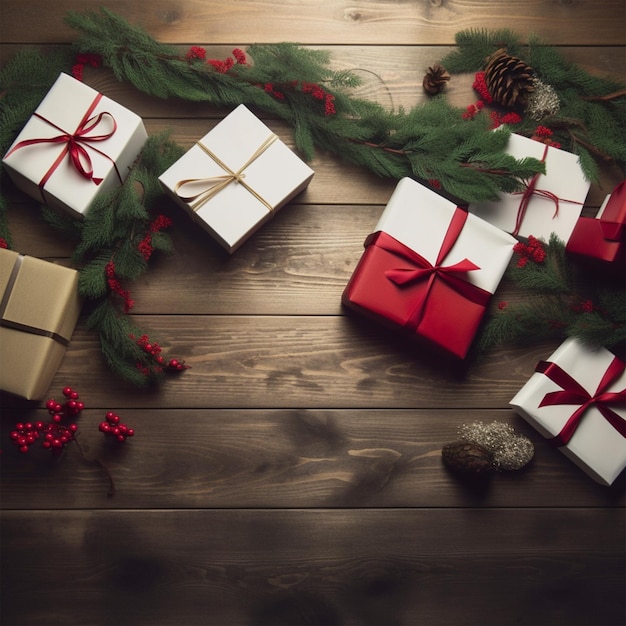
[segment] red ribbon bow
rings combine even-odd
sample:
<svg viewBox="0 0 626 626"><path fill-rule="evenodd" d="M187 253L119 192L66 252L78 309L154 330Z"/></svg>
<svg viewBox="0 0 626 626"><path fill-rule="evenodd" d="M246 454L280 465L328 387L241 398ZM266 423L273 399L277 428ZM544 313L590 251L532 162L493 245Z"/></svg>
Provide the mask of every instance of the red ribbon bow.
<svg viewBox="0 0 626 626"><path fill-rule="evenodd" d="M35 138L22 141L15 145L6 156L10 156L13 152L25 147L45 143L53 143L64 144L63 150L43 177L38 185L42 192L45 185L67 154L71 162L80 175L98 185L102 182L102 178L95 177L90 156L83 144L89 144L106 140L112 136L117 130L117 122L109 112L102 112L94 117L90 116L102 98L102 94L98 94L81 120L77 128L73 133L69 133L49 120L35 112L34 115L62 133L51 138ZM113 122L113 128L108 132L98 135L89 134L100 125L105 116L110 117ZM91 149L106 157L115 165L114 161L107 155L93 146L89 145ZM116 167L117 175L121 182L121 177Z"/></svg>
<svg viewBox="0 0 626 626"><path fill-rule="evenodd" d="M445 281L455 290L468 299L485 306L488 302L492 294L456 275L481 268L466 258L452 265L443 266L442 262L451 250L467 219L467 212L457 208L450 223L434 265L426 259L388 234L380 231L370 236L364 245L374 245L400 257L416 267L392 269L385 271L385 276L400 287L419 281L427 279L428 283L423 294L405 325L414 330L419 326L425 311L425 307L433 285L437 279Z"/></svg>
<svg viewBox="0 0 626 626"><path fill-rule="evenodd" d="M522 192L514 192L514 195L523 194L518 208L515 227L511 234L518 235L528 207L531 199L534 195L546 198L553 201L555 209L552 219L554 219L558 216L559 208L559 202L564 202L583 205L583 203L576 201L559 198L557 195L550 191L536 188L538 180L541 174L536 174L527 185L526 189ZM546 160L549 146L546 143L541 160L542 164Z"/></svg>
<svg viewBox="0 0 626 626"><path fill-rule="evenodd" d="M542 373L562 388L562 390L547 393L538 407L567 404L576 404L580 405L569 418L559 434L547 441L558 447L567 445L588 409L594 405L602 415L622 436L626 438L626 420L611 409L609 405L626 405L626 388L618 392L610 392L606 390L624 373L626 366L619 358L614 357L593 395L589 394L583 387L557 364L545 361L540 361L534 370Z"/></svg>

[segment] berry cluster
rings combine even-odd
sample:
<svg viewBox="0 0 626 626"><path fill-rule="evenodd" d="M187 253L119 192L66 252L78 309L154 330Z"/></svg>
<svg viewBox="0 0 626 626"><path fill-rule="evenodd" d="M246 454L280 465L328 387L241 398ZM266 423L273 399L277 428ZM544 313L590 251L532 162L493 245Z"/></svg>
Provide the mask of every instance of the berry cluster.
<svg viewBox="0 0 626 626"><path fill-rule="evenodd" d="M5 238L0 237L0 248L7 249L8 247L8 243Z"/></svg>
<svg viewBox="0 0 626 626"><path fill-rule="evenodd" d="M529 235L527 243L519 242L513 248L515 253L519 255L516 267L521 268L527 265L529 261L536 263L543 263L546 258L546 251L544 246L544 242L531 235Z"/></svg>
<svg viewBox="0 0 626 626"><path fill-rule="evenodd" d="M62 390L66 400L63 405L52 398L46 402L46 407L51 417L51 422L39 421L35 422L17 423L14 430L10 434L11 439L23 454L28 452L30 446L43 436L42 447L51 450L54 455L59 455L67 444L73 442L79 427L73 423L66 425L62 423L64 419L77 416L84 409L84 404L79 399L79 394L70 387L66 387Z"/></svg>
<svg viewBox="0 0 626 626"><path fill-rule="evenodd" d="M502 114L496 111L493 111L489 114L492 121L492 127L495 129L502 125L510 125L519 124L522 120L521 116L515 112L509 112Z"/></svg>
<svg viewBox="0 0 626 626"><path fill-rule="evenodd" d="M152 244L152 238L153 234L170 226L172 222L170 218L163 215L158 215L151 223L148 231L142 240L138 245L138 250L146 261L149 260L154 250Z"/></svg>
<svg viewBox="0 0 626 626"><path fill-rule="evenodd" d="M484 108L485 104L493 104L493 98L489 92L485 78L485 72L477 72L474 77L473 88L481 98L474 103L467 106L466 109L462 115L463 119L469 120L472 119ZM497 128L503 124L512 125L520 123L522 119L520 115L514 112L508 112L503 114L497 111L490 112L490 118L492 122L492 128Z"/></svg>
<svg viewBox="0 0 626 626"><path fill-rule="evenodd" d="M134 306L134 302L131 297L129 291L123 288L119 280L116 275L116 269L113 261L109 261L105 267L105 273L107 281L107 284L112 293L116 294L124 301L124 312L129 313L130 309Z"/></svg>
<svg viewBox="0 0 626 626"><path fill-rule="evenodd" d="M293 81L287 86L294 90L300 90L302 93L311 95L316 100L324 102L324 112L325 116L331 116L336 114L335 102L335 96L327 92L317 83L313 83ZM285 100L285 93L275 88L274 84L269 82L262 85L264 91L268 93L278 100ZM285 86L281 86L281 89L285 90Z"/></svg>
<svg viewBox="0 0 626 626"><path fill-rule="evenodd" d="M125 438L134 436L134 430L120 421L120 417L116 414L109 411L105 417L105 421L101 422L99 426L99 431L105 434L105 435L114 437L118 442L123 442L127 439Z"/></svg>
<svg viewBox="0 0 626 626"><path fill-rule="evenodd" d="M144 334L137 338L133 335L130 335L130 338L136 340L137 345L141 347L145 353L147 353L155 363L156 370L160 372L164 370L173 371L182 371L191 368L183 360L171 359L167 362L162 354L162 347L155 341L150 341L149 336ZM146 375L151 374L148 368L140 362L136 366Z"/></svg>
<svg viewBox="0 0 626 626"><path fill-rule="evenodd" d="M76 61L71 70L72 75L78 80L82 81L84 68L87 64L97 68L102 65L102 58L99 54L85 53L79 53L76 57Z"/></svg>
<svg viewBox="0 0 626 626"><path fill-rule="evenodd" d="M229 57L224 60L214 59L209 59L205 62L214 68L219 73L226 73L233 68L235 64L243 65L247 65L247 59L245 54L240 48L236 48L232 51L233 57ZM200 47L192 46L186 56L187 60L200 59L202 60L206 58L206 50Z"/></svg>
<svg viewBox="0 0 626 626"><path fill-rule="evenodd" d="M555 148L561 148L561 144L552 140L553 132L550 128L540 125L539 124L530 138Z"/></svg>

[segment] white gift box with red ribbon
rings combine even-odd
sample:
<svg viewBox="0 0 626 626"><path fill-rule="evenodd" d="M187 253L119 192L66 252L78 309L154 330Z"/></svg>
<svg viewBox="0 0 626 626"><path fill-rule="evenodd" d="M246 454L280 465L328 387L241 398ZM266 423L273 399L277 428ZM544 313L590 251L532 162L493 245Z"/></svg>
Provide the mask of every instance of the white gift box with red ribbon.
<svg viewBox="0 0 626 626"><path fill-rule="evenodd" d="M527 181L525 189L519 192L502 194L499 200L470 203L467 210L507 232L520 237L534 236L548 241L553 232L563 241L567 242L581 213L590 187L590 182L586 180L576 155L529 138L513 133L510 137L506 152L517 159L532 157L545 163L546 173L538 175Z"/></svg>
<svg viewBox="0 0 626 626"><path fill-rule="evenodd" d="M552 444L596 481L605 485L611 485L626 466L626 364L605 348L592 349L574 338L569 338L554 352L548 360L539 362L533 375L511 401L510 405Z"/></svg>
<svg viewBox="0 0 626 626"><path fill-rule="evenodd" d="M307 187L315 172L285 144L259 119L244 105L240 104L159 177L164 188L181 207L229 253L233 252L263 224L273 218L276 212Z"/></svg>
<svg viewBox="0 0 626 626"><path fill-rule="evenodd" d="M77 216L85 214L99 193L113 189L123 183L147 139L147 134L141 118L131 111L83 83L62 72L3 158L3 163L9 175L18 188L34 199Z"/></svg>

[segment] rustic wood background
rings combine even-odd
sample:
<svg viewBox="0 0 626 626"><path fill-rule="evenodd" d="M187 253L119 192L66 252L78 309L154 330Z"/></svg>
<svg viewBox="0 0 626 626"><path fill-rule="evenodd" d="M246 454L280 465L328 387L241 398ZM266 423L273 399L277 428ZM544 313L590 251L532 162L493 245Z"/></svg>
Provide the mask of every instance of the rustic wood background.
<svg viewBox="0 0 626 626"><path fill-rule="evenodd" d="M43 415L44 411L2 396L1 623L6 626L339 624L344 625L623 625L626 621L624 475L610 489L596 484L508 409L508 402L557 343L491 351L488 358L455 370L342 310L339 298L362 252L362 245L396 185L320 152L311 164L316 173L310 187L230 258L174 206L163 207L173 218L174 255L155 258L150 271L132 289L136 322L193 367L156 391L139 391L115 379L101 361L97 338L80 323L49 393L58 398L64 385L76 386L87 406L80 420L82 446L88 458L102 458L115 478L117 492L110 499L104 474L72 449L57 464L33 453L23 457L7 440L14 422ZM361 95L389 106L410 107L425 100L420 81L426 68L450 51L456 32L470 27L513 28L523 37L535 32L592 72L623 79L626 74L626 12L624 0L345 0L203 1L0 0L0 64L25 45L65 46L76 36L62 21L66 11L108 7L167 43L206 46L210 58L225 58L235 46L287 40L330 50L334 66L362 73ZM441 446L456 437L458 427L476 420L508 422L536 443L536 457L527 471L495 475L482 486L461 481L441 466ZM226 111L180 101L155 101L118 82L105 70L86 71L86 82L142 115L150 133L170 128L174 139L187 148L223 117ZM15 192L9 215L15 250L68 264L71 247L41 222L37 205ZM110 448L95 428L107 410L115 411L138 432L124 447ZM589 194L586 212L593 212L620 177L608 168ZM474 101L471 76L453 78L448 96L461 107ZM289 127L265 119L287 144L294 145ZM520 297L505 282L497 298Z"/></svg>

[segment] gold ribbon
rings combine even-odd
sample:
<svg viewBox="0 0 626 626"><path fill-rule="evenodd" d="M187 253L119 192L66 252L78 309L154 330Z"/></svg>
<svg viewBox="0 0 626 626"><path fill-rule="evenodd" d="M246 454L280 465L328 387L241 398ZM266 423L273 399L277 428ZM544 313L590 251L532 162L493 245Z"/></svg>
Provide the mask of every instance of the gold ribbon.
<svg viewBox="0 0 626 626"><path fill-rule="evenodd" d="M204 178L186 179L179 181L176 185L174 191L181 199L187 203L193 211L197 211L208 201L233 182L239 183L266 207L271 213L275 209L249 185L244 181L245 175L244 170L259 157L279 138L272 133L237 171L232 170L215 154L201 142L195 144L210 156L227 174ZM180 193L183 187L190 184L197 185L203 185L203 189L198 193L187 196Z"/></svg>

